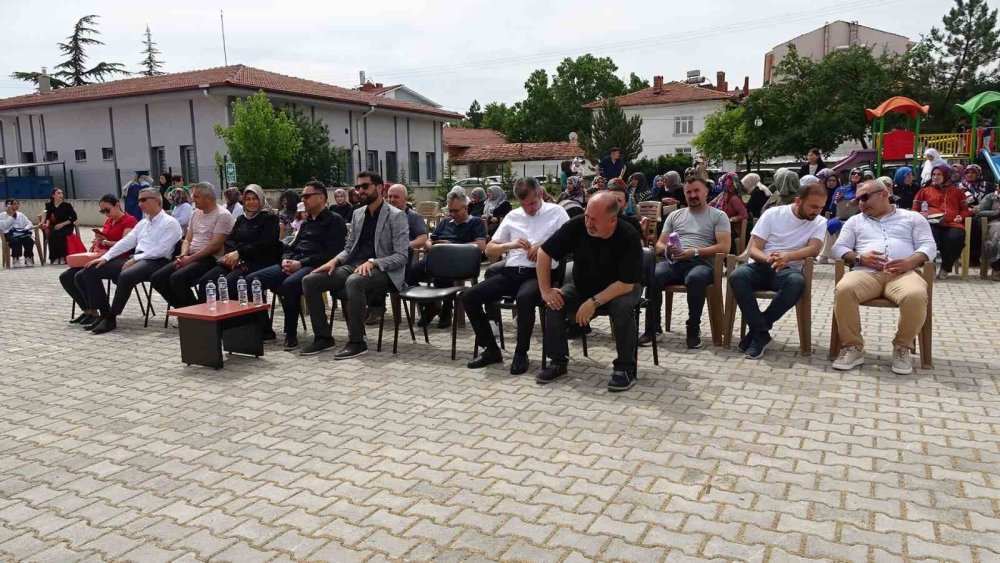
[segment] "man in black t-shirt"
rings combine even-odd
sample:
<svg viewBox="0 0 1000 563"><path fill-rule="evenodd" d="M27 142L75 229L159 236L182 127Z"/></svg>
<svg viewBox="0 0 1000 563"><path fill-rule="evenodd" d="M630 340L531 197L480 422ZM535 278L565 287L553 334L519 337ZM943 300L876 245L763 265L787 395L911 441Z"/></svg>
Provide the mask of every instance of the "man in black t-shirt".
<svg viewBox="0 0 1000 563"><path fill-rule="evenodd" d="M642 266L642 249L640 236L632 227L619 220L617 199L611 193L603 192L590 198L584 216L569 220L543 244L538 254L537 275L542 297L549 311L545 318L546 348L551 364L536 376L536 383L546 384L567 373L568 349L566 332L567 317L580 326L588 325L599 307L604 307L611 318L616 342L617 357L608 387L609 391L623 391L632 387L636 381L637 320L633 312L641 290ZM552 288L551 260L563 260L569 253L573 255L572 277L560 288Z"/></svg>

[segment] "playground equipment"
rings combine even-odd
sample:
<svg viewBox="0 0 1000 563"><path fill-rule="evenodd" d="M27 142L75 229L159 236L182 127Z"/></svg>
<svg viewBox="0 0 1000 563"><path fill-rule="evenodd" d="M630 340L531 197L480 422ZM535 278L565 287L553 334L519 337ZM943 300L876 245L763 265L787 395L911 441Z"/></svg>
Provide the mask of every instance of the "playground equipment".
<svg viewBox="0 0 1000 563"><path fill-rule="evenodd" d="M874 109L866 109L865 113L868 120L877 119L877 132L875 136L876 168L876 177L881 175L885 149L891 146L893 150L889 160L897 160L899 156L907 157L905 150L906 140L910 141L913 150L914 168L918 165L921 154L920 147L920 116L928 113L930 108L926 105L922 106L911 99L901 96L896 96L886 100ZM914 120L913 132L902 130L885 133L885 116L889 113L899 113L907 116L908 120ZM904 154L899 155L901 148Z"/></svg>
<svg viewBox="0 0 1000 563"><path fill-rule="evenodd" d="M979 148L979 143L983 136L983 133L977 129L979 113L984 108L1000 101L1000 92L992 91L987 91L979 94L962 104L956 104L956 106L971 117L971 130L974 134L972 135L968 153L970 161L974 161ZM993 124L1000 122L1000 108L998 108L997 118ZM989 147L981 147L985 149L989 149Z"/></svg>

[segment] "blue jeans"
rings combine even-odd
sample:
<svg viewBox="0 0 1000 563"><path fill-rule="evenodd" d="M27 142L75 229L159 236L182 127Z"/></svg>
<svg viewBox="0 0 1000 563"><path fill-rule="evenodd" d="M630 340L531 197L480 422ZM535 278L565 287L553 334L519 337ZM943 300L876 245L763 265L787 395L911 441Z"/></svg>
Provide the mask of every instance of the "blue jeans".
<svg viewBox="0 0 1000 563"><path fill-rule="evenodd" d="M741 265L729 276L729 287L733 290L737 303L748 326L751 335L770 331L775 323L789 310L797 304L805 289L805 277L801 270L793 268L785 268L776 273L768 264L755 262ZM777 293L766 309L761 313L754 291L773 291Z"/></svg>
<svg viewBox="0 0 1000 563"><path fill-rule="evenodd" d="M649 302L646 312L646 325L645 330L648 334L652 331L661 332L660 313L662 306L664 286L682 284L686 287L689 315L687 323L688 328L700 326L701 318L704 308L707 291L707 287L713 283L714 277L714 266L700 259L692 259L683 261L667 262L661 262L656 265L652 280L647 290L647 298Z"/></svg>
<svg viewBox="0 0 1000 563"><path fill-rule="evenodd" d="M287 275L282 271L280 265L274 265L253 273L246 278L249 287L255 279L259 279L263 289L277 293L280 299L284 315L284 332L287 338L297 336L297 324L301 311L301 299L303 295L302 280L315 268L303 266L293 274Z"/></svg>

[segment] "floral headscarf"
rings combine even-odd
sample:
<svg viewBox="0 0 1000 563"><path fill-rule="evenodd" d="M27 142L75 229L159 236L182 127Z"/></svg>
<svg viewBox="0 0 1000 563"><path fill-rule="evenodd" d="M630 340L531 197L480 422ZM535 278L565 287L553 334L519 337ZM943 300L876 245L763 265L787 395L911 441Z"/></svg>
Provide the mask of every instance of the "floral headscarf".
<svg viewBox="0 0 1000 563"><path fill-rule="evenodd" d="M743 185L737 173L735 172L727 172L719 181L720 191L736 194L741 196L743 193Z"/></svg>

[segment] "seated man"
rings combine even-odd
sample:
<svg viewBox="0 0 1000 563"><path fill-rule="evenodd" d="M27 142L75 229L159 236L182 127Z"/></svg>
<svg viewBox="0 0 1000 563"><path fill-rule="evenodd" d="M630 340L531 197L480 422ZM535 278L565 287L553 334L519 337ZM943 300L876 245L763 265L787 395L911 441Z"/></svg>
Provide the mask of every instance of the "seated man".
<svg viewBox="0 0 1000 563"><path fill-rule="evenodd" d="M514 194L521 206L506 215L486 249L487 257L496 258L507 252L505 266L494 270L493 274L464 292L462 296L464 307L475 333L477 345L484 348L482 355L468 363L468 367L474 369L501 362L502 356L491 327L485 307L505 296L515 296L517 311L517 342L510 370L511 375L524 374L528 368L528 352L535 321L535 309L541 300L536 271L538 249L556 230L569 220L566 211L558 204L542 202L540 193L542 189L535 178L528 177L518 180L514 187Z"/></svg>
<svg viewBox="0 0 1000 563"><path fill-rule="evenodd" d="M143 188L138 195L138 204L145 217L123 238L112 246L104 255L89 262L77 278L79 284L89 306L97 309L100 315L92 324L84 325L95 334L103 334L116 329L116 317L121 314L135 287L145 281L149 281L155 272L168 264L183 233L178 221L162 210L161 197L158 188ZM109 278L117 284L113 303L109 304L103 281Z"/></svg>
<svg viewBox="0 0 1000 563"><path fill-rule="evenodd" d="M425 247L427 251L435 244L476 244L482 252L486 244L486 227L481 218L469 215L468 210L469 199L463 192L453 191L448 193L446 200L448 219L440 220ZM447 304L442 310L438 305L427 305L422 307L420 326L429 325L434 316L440 312L439 328L447 328L451 326L451 304ZM406 275L406 284L412 286L428 279L425 257L412 266ZM452 282L432 281L436 287L447 287Z"/></svg>
<svg viewBox="0 0 1000 563"><path fill-rule="evenodd" d="M627 189L620 180L613 180L608 183L608 191L612 193L618 201L619 207L619 220L624 221L635 229L642 237L644 230L644 224L648 219L644 217L640 218L633 215L626 215L625 211L628 201Z"/></svg>
<svg viewBox="0 0 1000 563"><path fill-rule="evenodd" d="M648 307L646 313L646 328L639 340L640 346L646 346L661 335L660 315L664 286L682 284L686 287L689 314L686 326L686 346L690 349L701 348L700 327L708 286L713 283L714 275L713 259L717 253L728 253L731 245L731 223L724 212L707 204L708 187L704 180L697 176L692 176L686 181L684 191L688 206L672 212L664 221L664 225L655 247L657 254L667 253L668 259L656 265L654 278L647 289ZM669 235L676 232L680 240L680 248L669 244Z"/></svg>
<svg viewBox="0 0 1000 563"><path fill-rule="evenodd" d="M764 212L752 230L748 246L749 262L741 265L729 275L729 287L733 290L735 298L749 329L747 334L736 347L750 359L760 359L772 339L769 332L776 321L797 304L805 288L805 278L802 271L803 259L818 256L825 238L826 219L821 216L827 194L823 184L813 183L805 186L791 205L773 207ZM765 311L761 312L754 293L764 290L777 292Z"/></svg>
<svg viewBox="0 0 1000 563"><path fill-rule="evenodd" d="M866 181L858 187L855 198L862 212L846 220L833 250L834 256L855 263L854 269L846 273L835 288L834 307L842 350L832 365L836 370L848 370L864 363L863 343L859 306L866 301L881 297L891 301L899 307L899 320L893 342L892 372L903 375L913 373L909 348L924 324L928 297L926 283L918 269L937 254L937 249L929 223L918 213L900 208L890 203L888 190L879 181Z"/></svg>
<svg viewBox="0 0 1000 563"><path fill-rule="evenodd" d="M335 257L317 268L303 279L303 288L315 337L313 342L299 353L304 356L317 354L332 347L334 343L323 297L324 292L334 291L334 298L341 289L346 291L349 337L347 345L334 356L335 360L349 359L367 353L364 324L366 307L374 294L382 295L392 286L399 290L403 288L404 272L408 257L409 230L404 212L384 202L382 195L383 180L376 172L365 171L358 174L357 195L361 206L353 212L352 226L342 251Z"/></svg>
<svg viewBox="0 0 1000 563"><path fill-rule="evenodd" d="M5 201L5 211L0 217L0 231L10 246L12 262L11 267L20 264L34 266L34 240L32 236L33 225L27 217L19 211L19 202L15 199L10 199Z"/></svg>
<svg viewBox="0 0 1000 563"><path fill-rule="evenodd" d="M232 230L235 220L228 210L216 204L216 190L210 182L199 182L190 187L196 208L191 217L180 253L174 260L153 274L151 284L172 308L185 307L199 303L191 289L201 277L216 266L218 259L222 256L226 239Z"/></svg>
<svg viewBox="0 0 1000 563"><path fill-rule="evenodd" d="M255 279L260 279L263 289L277 292L280 298L284 317L284 351L292 350L298 347L297 330L298 319L301 313L301 300L303 293L302 279L317 267L325 263L343 250L347 227L341 217L327 208L327 189L322 182L312 181L305 184L302 193L302 201L309 215L302 224L297 236L285 252L280 264L268 267L253 273L246 278L249 287ZM274 331L269 326L264 339L275 339Z"/></svg>
<svg viewBox="0 0 1000 563"><path fill-rule="evenodd" d="M567 317L580 326L589 324L598 307L606 306L613 327L617 355L608 388L612 393L632 388L636 379L636 321L634 308L639 296L642 273L642 248L640 235L618 218L619 204L611 193L601 192L590 199L584 216L575 218L563 224L542 246L538 253L536 271L543 300L550 311L545 315L546 349L551 364L536 376L536 383L547 384L566 374L568 362ZM552 259L561 260L573 253L572 279L565 282L561 288L552 287Z"/></svg>

